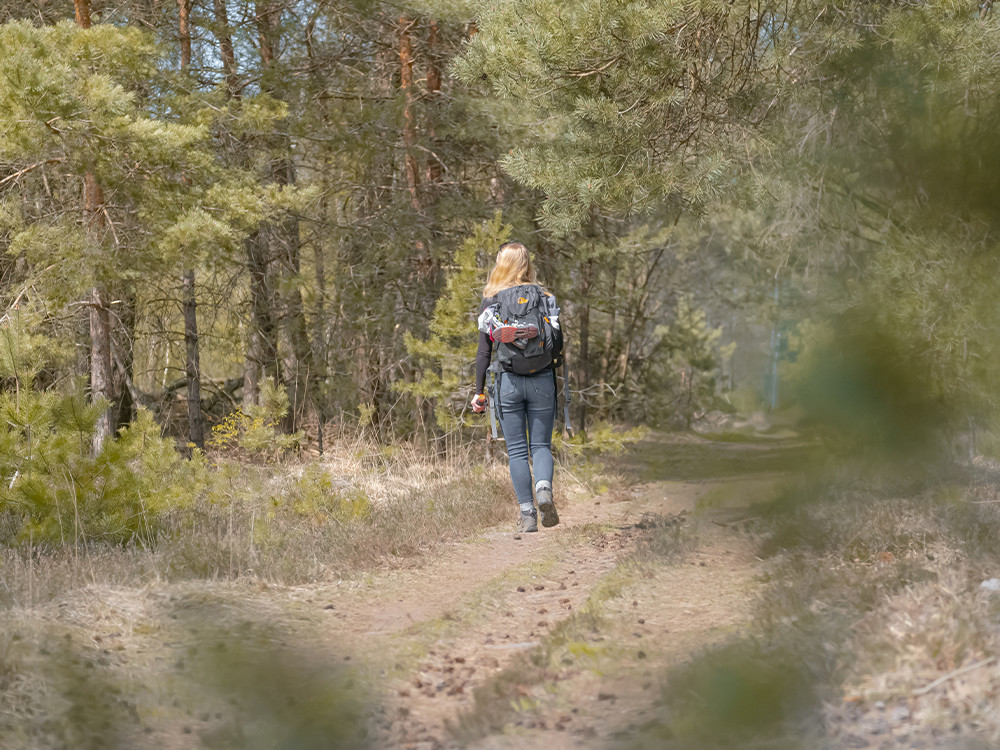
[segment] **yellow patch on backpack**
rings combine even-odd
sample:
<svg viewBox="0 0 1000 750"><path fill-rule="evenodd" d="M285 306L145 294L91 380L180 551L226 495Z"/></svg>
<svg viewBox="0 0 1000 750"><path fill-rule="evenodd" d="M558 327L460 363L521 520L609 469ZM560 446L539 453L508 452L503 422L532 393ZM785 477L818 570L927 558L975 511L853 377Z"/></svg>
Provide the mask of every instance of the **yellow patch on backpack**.
<svg viewBox="0 0 1000 750"><path fill-rule="evenodd" d="M518 303L521 304L525 304L529 301L525 298L521 297L518 299Z"/></svg>

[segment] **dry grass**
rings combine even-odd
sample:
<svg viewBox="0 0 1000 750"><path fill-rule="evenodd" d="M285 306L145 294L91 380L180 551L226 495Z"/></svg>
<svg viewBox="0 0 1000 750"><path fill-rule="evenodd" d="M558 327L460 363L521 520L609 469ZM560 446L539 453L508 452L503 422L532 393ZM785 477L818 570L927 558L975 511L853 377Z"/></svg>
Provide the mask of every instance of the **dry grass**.
<svg viewBox="0 0 1000 750"><path fill-rule="evenodd" d="M471 537L499 523L513 523L518 512L505 463L486 464L472 448L441 458L410 447L383 448L361 440L342 440L318 460L265 465L218 459L211 472L211 489L161 517L155 545L149 547L97 545L84 541L62 549L6 548L0 556L0 747L366 747L372 738L363 725L381 710L364 697L378 692L374 673L349 671L325 648L325 658L287 646L291 643L319 643L329 638L325 622L261 592L299 583L362 577L371 571L409 564L445 542ZM594 484L618 480L575 470L560 478L561 497L590 493Z"/></svg>
<svg viewBox="0 0 1000 750"><path fill-rule="evenodd" d="M315 624L288 620L254 592L264 587L351 577L382 568L401 565L447 541L464 538L516 517L517 509L505 464L484 465L471 451L441 459L412 448L385 449L357 440L337 443L322 460L266 465L219 460L212 471L212 490L160 518L157 542L150 547L79 544L60 549L6 548L0 554L0 734L1 747L299 747L366 747L363 722L371 713L355 677L336 663L283 646L293 637L289 628L312 628ZM298 634L298 642L315 643L320 635L311 631ZM283 622L280 632L268 630L267 622Z"/></svg>
<svg viewBox="0 0 1000 750"><path fill-rule="evenodd" d="M38 549L27 544L0 552L0 604L29 607L83 586L140 586L158 581L199 580L261 580L284 585L346 577L359 571L399 565L441 543L461 539L516 516L516 504L505 464L485 465L471 449L443 460L411 447L383 449L371 443L356 440L339 442L317 461L266 465L219 460L212 474L212 491L161 516L156 544L150 547L97 545L85 541L59 549Z"/></svg>
<svg viewBox="0 0 1000 750"><path fill-rule="evenodd" d="M854 477L807 477L796 483L755 528L769 584L758 602L752 630L720 647L712 648L665 674L661 718L645 728L628 747L711 748L749 746L771 748L908 746L913 747L985 748L1000 745L1000 660L1000 595L981 589L982 580L1000 576L1000 466L981 462L955 471L934 487L919 487L897 481L861 481Z"/></svg>
<svg viewBox="0 0 1000 750"><path fill-rule="evenodd" d="M329 654L285 645L285 632L249 619L233 620L208 606L188 612L161 636L170 641L148 658L133 641L119 650L114 640L82 638L76 624L6 617L0 641L0 746L7 748L63 747L108 750L141 747L266 748L275 747L317 748L340 747L365 748L371 744L365 724L377 709L370 700L370 686L343 662ZM126 617L113 608L124 603L131 605L138 626L152 603L139 595L126 602L111 595L104 615Z"/></svg>
<svg viewBox="0 0 1000 750"><path fill-rule="evenodd" d="M951 733L958 727L961 735L972 735L992 748L1000 744L1000 712L997 708L1000 695L1000 628L1000 597L980 589L967 563L958 562L952 567L942 569L939 580L909 586L887 598L857 624L849 647L859 657L846 676L843 693L850 709L832 707L826 720L837 734L857 733L857 726L884 724L902 741L912 734L931 731Z"/></svg>

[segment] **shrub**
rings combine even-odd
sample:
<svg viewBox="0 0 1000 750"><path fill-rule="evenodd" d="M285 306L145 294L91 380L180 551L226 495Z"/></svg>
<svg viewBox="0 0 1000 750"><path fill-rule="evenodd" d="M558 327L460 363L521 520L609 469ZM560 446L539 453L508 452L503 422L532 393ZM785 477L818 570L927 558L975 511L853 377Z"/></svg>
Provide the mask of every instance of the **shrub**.
<svg viewBox="0 0 1000 750"><path fill-rule="evenodd" d="M289 398L287 392L271 378L266 378L261 385L260 405L237 409L230 413L217 425L213 427L208 447L249 458L275 460L284 453L300 448L305 434L301 431L290 434L281 433L279 424L289 411Z"/></svg>
<svg viewBox="0 0 1000 750"><path fill-rule="evenodd" d="M4 456L0 471L0 538L5 543L30 542L46 545L99 541L149 544L156 538L159 516L165 509L190 501L209 482L206 467L199 453L188 463L162 435L148 410L140 410L135 421L105 443L98 455L90 452L96 423L106 404L87 404L81 383L71 395L31 391L0 394L0 414L8 428L0 433L0 455Z"/></svg>

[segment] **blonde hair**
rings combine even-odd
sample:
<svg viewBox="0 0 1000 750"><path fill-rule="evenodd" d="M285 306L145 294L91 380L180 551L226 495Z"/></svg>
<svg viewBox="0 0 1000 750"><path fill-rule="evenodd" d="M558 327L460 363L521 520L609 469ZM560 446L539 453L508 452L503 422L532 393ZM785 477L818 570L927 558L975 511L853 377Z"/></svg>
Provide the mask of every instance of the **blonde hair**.
<svg viewBox="0 0 1000 750"><path fill-rule="evenodd" d="M509 242L502 245L496 259L496 263L489 275L483 294L484 298L492 297L501 290L522 284L537 284L536 272L527 249L524 245L516 242Z"/></svg>

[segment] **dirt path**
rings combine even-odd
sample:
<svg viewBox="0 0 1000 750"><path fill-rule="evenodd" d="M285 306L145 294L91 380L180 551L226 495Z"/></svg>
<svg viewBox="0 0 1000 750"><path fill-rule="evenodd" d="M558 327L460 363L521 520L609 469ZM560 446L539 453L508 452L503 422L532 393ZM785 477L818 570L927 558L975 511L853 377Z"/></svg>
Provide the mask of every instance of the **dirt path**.
<svg viewBox="0 0 1000 750"><path fill-rule="evenodd" d="M168 748L244 747L240 716L254 715L254 700L269 708L281 686L250 684L275 668L249 669L239 659L297 658L305 670L277 671L302 695L315 691L310 681L327 679L331 665L346 664L374 702L368 732L378 748L442 749L559 748L591 746L649 720L659 694L658 681L666 668L741 628L750 616L761 565L740 525L714 523L698 505L741 504L753 482L736 473L705 481L729 467L775 469L766 452L752 446L709 447L709 461L697 466L681 444L650 443L637 453L629 470L639 481L631 490L571 501L557 493L561 524L534 534L514 534L513 522L463 542L439 547L407 569L374 573L357 580L286 587L256 581L155 583L141 589L92 586L40 607L6 616L10 654L33 652L16 644L33 632L64 640L71 652L121 678L123 696L112 703L143 731L124 745ZM213 688L191 690L218 669L232 672ZM68 662L67 678L88 686L91 678ZM47 642L38 641L34 653L47 655Z"/></svg>
<svg viewBox="0 0 1000 750"><path fill-rule="evenodd" d="M520 536L507 529L495 529L475 540L449 546L415 569L379 575L357 588L322 586L300 588L297 594L326 609L335 625L329 629L330 645L355 652L388 680L383 714L377 723L379 746L417 748L571 747L620 732L647 716L658 694L654 682L657 671L738 628L749 617L757 565L748 539L736 528L692 519L699 496L718 488L720 483L653 481L635 487L627 497L616 502L606 497L560 505L560 526ZM594 637L596 646L579 645L583 659L566 657L542 676L518 673L583 608L595 609L595 598L602 622ZM631 560L638 542L662 522L684 524L687 552L669 564L652 561L638 578L625 573L620 592L600 592L610 579L622 579L621 563ZM519 702L526 710L509 711L507 705ZM476 712L497 713L483 722Z"/></svg>

